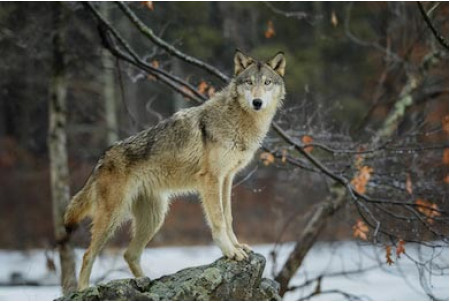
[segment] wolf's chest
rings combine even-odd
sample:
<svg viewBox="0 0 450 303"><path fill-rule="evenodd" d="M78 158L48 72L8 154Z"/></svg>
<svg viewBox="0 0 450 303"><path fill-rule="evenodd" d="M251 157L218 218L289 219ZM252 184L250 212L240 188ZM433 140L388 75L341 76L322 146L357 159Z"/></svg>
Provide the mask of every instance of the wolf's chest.
<svg viewBox="0 0 450 303"><path fill-rule="evenodd" d="M221 164L222 168L228 171L238 171L247 165L252 159L257 149L259 148L260 144L259 140L254 140L257 138L253 138L253 140L249 140L244 138L235 137L234 140L231 140L222 145L217 154L218 160Z"/></svg>
<svg viewBox="0 0 450 303"><path fill-rule="evenodd" d="M220 170L225 172L229 172L233 171L236 172L240 170L246 166L252 159L255 151L254 149L248 149L243 150L237 147L231 149L225 150L221 150L218 154L217 160L219 165Z"/></svg>

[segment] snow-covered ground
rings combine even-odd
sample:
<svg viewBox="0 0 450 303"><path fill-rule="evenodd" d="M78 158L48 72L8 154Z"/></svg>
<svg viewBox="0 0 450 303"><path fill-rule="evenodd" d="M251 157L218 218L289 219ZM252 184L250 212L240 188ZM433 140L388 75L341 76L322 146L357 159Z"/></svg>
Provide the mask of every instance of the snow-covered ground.
<svg viewBox="0 0 450 303"><path fill-rule="evenodd" d="M371 246L361 246L354 242L340 242L336 243L318 243L308 254L301 269L290 284L299 285L322 274L321 291L338 290L358 296L362 299L373 300L429 300L421 284L426 286L436 298L448 300L449 296L448 255L448 248L420 250L421 262L426 264L429 259L435 257L435 263L442 267L442 275L432 275L426 271L421 274L415 264L405 254L398 259L393 255L394 264L390 266L385 264L385 249ZM34 286L0 287L0 300L51 300L61 295L57 276L47 270L45 254L43 250L33 250L26 253L14 251L0 251L0 285L10 280L13 274L18 280L22 277L29 281L38 281L46 286ZM186 267L207 264L221 256L219 249L214 246L152 248L145 251L142 261L144 270L150 278L157 278L163 275L170 274ZM122 258L122 250L107 249L94 265L91 281L108 281L114 279L132 277ZM266 257L267 261L265 276L270 278L273 267L270 255L274 245L257 245L252 248ZM288 294L284 299L295 300L307 296L316 288L317 282L315 281L308 286ZM347 300L342 294L332 293L313 297L312 300ZM283 262L292 248L292 244L285 244L278 252L278 268ZM418 258L420 252L416 246L408 245L405 250L410 257ZM84 250L76 250L78 267ZM351 272L346 275L332 275L339 272ZM353 271L368 268L369 270L359 273ZM374 266L381 262L382 266ZM53 259L58 262L57 256Z"/></svg>

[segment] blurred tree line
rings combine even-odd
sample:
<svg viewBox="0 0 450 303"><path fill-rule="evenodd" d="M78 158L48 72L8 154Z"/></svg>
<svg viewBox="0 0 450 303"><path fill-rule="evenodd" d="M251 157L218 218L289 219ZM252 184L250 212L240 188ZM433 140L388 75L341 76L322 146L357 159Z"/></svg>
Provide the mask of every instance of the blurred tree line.
<svg viewBox="0 0 450 303"><path fill-rule="evenodd" d="M351 138L362 142L379 128L393 107L410 71L406 62L419 64L432 46L440 47L424 23L415 3L391 2L344 3L330 2L170 2L160 3L137 2L129 4L138 17L160 37L182 51L211 64L226 74L231 76L233 52L238 48L258 58L265 58L280 50L285 52L288 63L286 78L288 96L281 118L298 122L296 131L299 138L308 134L318 143ZM53 3L12 3L0 3L0 109L0 247L12 248L48 247L53 245L47 143L49 85L52 57L52 38L55 34L50 13ZM64 4L67 17L64 21L67 64L67 128L71 193L75 193L83 184L99 156L115 137L124 138L156 123L181 108L195 104L142 71L106 53L94 17L81 3ZM275 242L283 229L285 240L294 240L306 218L299 217L289 229L284 230L286 218L292 213L305 212L325 195L327 184L319 175L277 164L266 167L258 158L236 181L234 210L237 234L246 242ZM155 67L171 71L206 93L212 94L225 85L218 78L163 51L145 39L114 3L102 3L98 8L144 59ZM429 129L440 128L448 110L448 55L427 76L423 100L409 107L400 128L405 129L426 123ZM209 243L210 235L203 221L200 207L191 203L175 203L163 229L150 245ZM351 237L355 214L351 212L339 212L332 220L332 227L320 235L324 239L339 239ZM448 37L448 3L433 2L433 24L444 37ZM448 143L448 134L436 133L423 140ZM83 245L87 243L87 232L77 234L76 243ZM448 181L438 186L448 193ZM187 197L184 201L191 202L197 199Z"/></svg>

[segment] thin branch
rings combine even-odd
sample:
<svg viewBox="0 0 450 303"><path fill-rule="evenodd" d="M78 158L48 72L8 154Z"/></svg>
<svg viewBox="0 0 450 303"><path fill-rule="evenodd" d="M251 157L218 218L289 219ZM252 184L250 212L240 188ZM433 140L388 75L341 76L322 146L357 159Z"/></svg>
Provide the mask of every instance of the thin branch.
<svg viewBox="0 0 450 303"><path fill-rule="evenodd" d="M303 301L308 300L313 297L316 296L324 294L339 294L343 296L344 296L345 299L351 301L363 301L363 298L359 296L345 292L341 290L336 289L333 289L329 290L325 290L315 291L308 295L297 299L299 301Z"/></svg>
<svg viewBox="0 0 450 303"><path fill-rule="evenodd" d="M233 189L234 188L240 185L245 182L252 177L254 173L258 170L258 165L257 165L248 173L247 173L245 177L244 177L233 185Z"/></svg>
<svg viewBox="0 0 450 303"><path fill-rule="evenodd" d="M274 120L272 123L272 127L280 137L284 139L286 142L295 147L295 149L308 159L312 164L332 179L344 185L346 185L348 182L344 177L338 176L332 172L326 167L317 159L304 150L303 146L293 140Z"/></svg>
<svg viewBox="0 0 450 303"><path fill-rule="evenodd" d="M156 68L141 59L113 27L95 8L91 3L87 2L82 3L89 9L101 24L99 28L101 36L106 47L117 57L149 73L156 78L184 96L197 102L201 103L208 98L198 92L196 88L189 83L180 78L175 76L160 68ZM118 48L111 40L107 33L110 33L125 50L126 54Z"/></svg>
<svg viewBox="0 0 450 303"><path fill-rule="evenodd" d="M325 151L332 153L337 153L360 154L366 154L386 151L387 152L399 153L408 152L416 152L432 150L443 150L449 147L447 143L436 145L412 147L408 147L402 146L401 148L391 147L387 147L387 145L392 142L387 141L379 146L369 150L362 150L340 149L334 149L324 144L315 142L302 145L304 148L311 147L317 147Z"/></svg>
<svg viewBox="0 0 450 303"><path fill-rule="evenodd" d="M372 47L379 51L383 53L388 57L393 59L393 61L400 63L405 63L405 61L395 53L386 48L383 47L377 43L373 42L364 41L356 36L351 32L349 22L350 24L351 13L353 5L353 3L350 3L347 8L346 18L344 23L345 31L346 36L355 43L362 46L368 47Z"/></svg>
<svg viewBox="0 0 450 303"><path fill-rule="evenodd" d="M126 102L126 97L124 84L122 74L122 70L121 70L119 58L116 58L115 63L116 63L116 67L118 80L120 91L120 95L121 101L126 111L127 115L127 116L131 121L133 129L136 125L137 126L141 129L145 128L143 126L136 118L131 112Z"/></svg>
<svg viewBox="0 0 450 303"><path fill-rule="evenodd" d="M158 80L167 85L172 89L184 96L200 104L207 99L202 95L190 84L182 79L172 75L166 71L160 68L156 68L150 65L139 59L132 58L118 49L118 47L111 43L106 45L112 54L136 67L145 71L156 78ZM107 35L106 31L103 35Z"/></svg>
<svg viewBox="0 0 450 303"><path fill-rule="evenodd" d="M368 196L364 194L359 193L352 188L349 181L344 176L338 175L333 172L320 161L309 153L304 150L303 144L298 143L283 130L276 122L272 122L272 127L284 140L295 148L299 152L309 160L312 164L326 175L337 182L346 187L353 198L360 198L369 203L385 204L389 204L403 206L416 206L416 204L406 201L395 201L386 199L378 198L373 198ZM425 208L439 212L446 215L446 212L442 210L433 207L423 206Z"/></svg>
<svg viewBox="0 0 450 303"><path fill-rule="evenodd" d="M273 6L270 2L266 1L262 2L273 12L279 15L281 15L288 18L295 18L300 20L305 19L309 18L308 14L302 11L300 11L290 12L281 10Z"/></svg>
<svg viewBox="0 0 450 303"><path fill-rule="evenodd" d="M136 27L136 28L154 43L169 53L181 59L186 62L201 68L207 71L211 74L215 76L224 82L228 82L230 78L213 66L198 59L194 57L188 55L182 52L159 37L155 35L152 29L145 25L127 5L120 1L116 2L116 3L122 11Z"/></svg>
<svg viewBox="0 0 450 303"><path fill-rule="evenodd" d="M433 25L427 14L424 9L420 1L417 1L417 4L422 16L428 27L432 32L437 41L448 51L449 50L449 46L447 42L444 37L439 34L436 29Z"/></svg>
<svg viewBox="0 0 450 303"><path fill-rule="evenodd" d="M307 253L315 242L322 231L325 227L329 217L330 217L345 204L345 196L346 191L342 186L338 185L336 186L332 186L330 195L325 200L318 204L312 213L311 218L303 230L300 238L296 241L296 245L283 265L277 276L275 278L276 281L280 283L280 295L284 295L288 289L288 284L301 265Z"/></svg>
<svg viewBox="0 0 450 303"><path fill-rule="evenodd" d="M318 276L314 278L309 279L299 285L289 287L287 291L293 291L307 286L315 282L319 279L322 279L326 277L332 277L345 276L364 273L365 272L379 268L379 264L376 265L358 269L339 272L325 273Z"/></svg>

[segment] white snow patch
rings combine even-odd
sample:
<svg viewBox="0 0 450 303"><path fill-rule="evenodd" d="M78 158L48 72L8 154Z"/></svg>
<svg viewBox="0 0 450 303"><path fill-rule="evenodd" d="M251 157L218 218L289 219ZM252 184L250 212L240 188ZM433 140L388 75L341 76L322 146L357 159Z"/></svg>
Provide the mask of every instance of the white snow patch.
<svg viewBox="0 0 450 303"><path fill-rule="evenodd" d="M408 256L403 255L398 259L392 255L395 264L389 267L385 262L385 252L383 248L371 246L362 246L355 242L338 242L334 243L317 243L308 254L301 268L291 282L290 286L299 285L322 274L321 291L337 289L358 296L362 299L373 300L430 300L421 286L419 272L416 266L407 256L417 259L419 255L419 247L412 245L405 246ZM0 300L51 300L61 295L57 274L49 272L46 267L46 258L43 250L33 250L27 252L0 250L0 285L9 282L13 274L18 278L22 277L28 281L38 281L46 286L18 286L12 287L0 286ZM142 258L143 269L151 279L173 273L184 268L211 263L222 255L216 246L184 247L151 248L146 249ZM449 300L448 246L440 249L420 249L421 262L428 264L431 258L435 258L434 263L442 268L440 275L432 275L427 271L423 275L429 283L428 289L437 299ZM106 249L94 264L91 282L104 282L115 279L132 277L122 257L123 249ZM267 264L264 276L271 278L273 266L270 254L274 245L253 245L254 250L267 258ZM315 289L317 282L315 281L308 286L289 293L284 297L288 300L296 300L309 294ZM282 246L278 252L277 269L284 263L293 247L291 243ZM332 293L313 297L312 300L347 300L340 294ZM345 271L351 271L372 267L377 267L363 273L326 277L327 274ZM78 272L84 250L76 249L77 272ZM54 255L55 264L59 262L58 255Z"/></svg>

